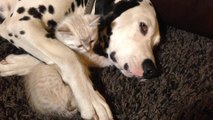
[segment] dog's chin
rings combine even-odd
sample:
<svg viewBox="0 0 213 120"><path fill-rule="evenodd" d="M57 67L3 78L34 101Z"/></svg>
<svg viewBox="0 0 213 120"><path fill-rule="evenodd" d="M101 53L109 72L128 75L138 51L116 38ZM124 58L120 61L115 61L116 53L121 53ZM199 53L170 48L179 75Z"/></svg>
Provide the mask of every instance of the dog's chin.
<svg viewBox="0 0 213 120"><path fill-rule="evenodd" d="M121 70L122 74L127 77L130 78L134 78L140 81L141 82L147 81L148 79L141 77L134 77L136 76L131 73L126 71Z"/></svg>
<svg viewBox="0 0 213 120"><path fill-rule="evenodd" d="M144 81L145 79L142 78L144 77L138 77L132 73L127 71L121 70L121 71L126 77L131 78L135 78L139 80L143 79Z"/></svg>
<svg viewBox="0 0 213 120"><path fill-rule="evenodd" d="M126 76L127 77L131 78L135 76L131 73L123 70L121 70L122 74Z"/></svg>

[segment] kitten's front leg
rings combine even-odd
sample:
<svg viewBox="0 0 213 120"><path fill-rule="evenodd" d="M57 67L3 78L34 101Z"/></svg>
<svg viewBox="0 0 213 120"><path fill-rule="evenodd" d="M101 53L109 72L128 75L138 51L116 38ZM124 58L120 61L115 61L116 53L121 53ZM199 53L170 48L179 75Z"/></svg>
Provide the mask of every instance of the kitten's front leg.
<svg viewBox="0 0 213 120"><path fill-rule="evenodd" d="M91 51L92 52L89 52L85 53L85 55L90 61L91 62L89 66L103 67L112 66L113 65L106 57L100 56Z"/></svg>

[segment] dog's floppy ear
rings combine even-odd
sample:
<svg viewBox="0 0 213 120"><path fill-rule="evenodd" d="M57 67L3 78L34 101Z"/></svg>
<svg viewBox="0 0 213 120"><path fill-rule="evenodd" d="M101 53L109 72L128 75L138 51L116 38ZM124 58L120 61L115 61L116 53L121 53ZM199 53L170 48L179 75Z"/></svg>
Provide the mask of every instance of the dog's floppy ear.
<svg viewBox="0 0 213 120"><path fill-rule="evenodd" d="M159 44L160 40L160 35L159 26L156 20L156 26L153 39L153 45L156 46Z"/></svg>
<svg viewBox="0 0 213 120"><path fill-rule="evenodd" d="M139 0L129 0L125 1L120 1L113 5L113 9L107 14L101 17L100 22L99 29L103 29L104 27L109 26L112 22L114 20L118 17L124 12L129 9L134 7L140 5L138 1Z"/></svg>

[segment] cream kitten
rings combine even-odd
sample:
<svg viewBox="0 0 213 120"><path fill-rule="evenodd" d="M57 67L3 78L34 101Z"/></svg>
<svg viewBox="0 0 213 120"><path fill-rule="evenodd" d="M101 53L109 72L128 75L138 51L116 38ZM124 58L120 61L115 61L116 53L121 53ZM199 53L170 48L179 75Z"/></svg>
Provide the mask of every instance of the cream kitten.
<svg viewBox="0 0 213 120"><path fill-rule="evenodd" d="M31 70L31 72L24 78L25 82L25 88L27 96L29 103L34 110L38 112L46 115L50 115L67 117L71 118L77 111L75 105L75 101L72 95L72 92L69 86L65 85L62 80L60 75L54 67L55 66L46 65L42 63L41 63Z"/></svg>
<svg viewBox="0 0 213 120"><path fill-rule="evenodd" d="M31 106L37 111L44 114L55 115L59 115L65 117L72 117L72 115L76 113L76 109L74 97L72 96L72 92L70 88L64 84L60 75L57 71L55 66L46 65L42 63L37 66L33 68L29 74L25 78L25 86L28 99ZM65 44L69 46L69 47L77 52L80 52L79 57L86 65L87 57L97 62L98 58L100 60L100 64L103 64L102 61L107 60L90 52L93 45L97 39L98 30L97 26L99 17L92 15L74 15L66 17L63 21L59 23L58 27L56 30L56 37Z"/></svg>

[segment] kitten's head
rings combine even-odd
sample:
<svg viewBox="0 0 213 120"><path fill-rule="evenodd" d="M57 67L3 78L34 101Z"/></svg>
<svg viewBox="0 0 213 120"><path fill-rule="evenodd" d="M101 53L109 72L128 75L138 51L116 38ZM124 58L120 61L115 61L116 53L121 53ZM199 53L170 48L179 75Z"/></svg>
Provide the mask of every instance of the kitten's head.
<svg viewBox="0 0 213 120"><path fill-rule="evenodd" d="M61 41L72 49L82 53L82 52L86 52L92 49L92 48L94 44L97 39L98 35L98 26L99 16L95 15L69 15L71 16L67 16L64 20L60 22L56 30L56 35L57 39Z"/></svg>

